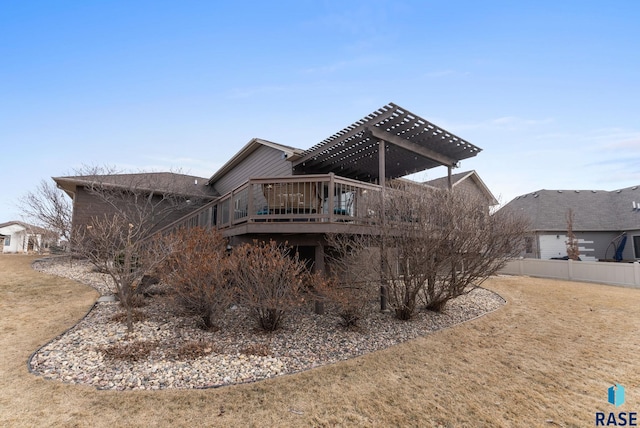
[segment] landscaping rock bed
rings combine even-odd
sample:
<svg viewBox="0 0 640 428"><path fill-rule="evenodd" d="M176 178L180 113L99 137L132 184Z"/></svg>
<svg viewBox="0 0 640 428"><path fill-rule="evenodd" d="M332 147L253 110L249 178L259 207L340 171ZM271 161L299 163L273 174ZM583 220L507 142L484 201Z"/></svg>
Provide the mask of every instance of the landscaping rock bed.
<svg viewBox="0 0 640 428"><path fill-rule="evenodd" d="M309 308L300 308L289 314L282 329L272 333L257 332L248 313L241 308L233 307L221 321L217 332L199 329L196 318L176 315L169 295L159 287L145 299L143 306L135 309L134 333L128 334L122 310L117 302L98 302L88 314L73 327L35 352L29 362L30 371L48 378L76 384L88 384L100 389L126 390L180 388L206 388L254 381L297 372L351 358L388 347L474 318L497 309L505 302L495 293L479 288L448 303L444 313L422 311L411 321L398 321L390 314L376 311L376 302L372 302L371 311L356 329L344 329L339 325L340 317L331 314L317 315ZM67 277L96 288L102 295L113 294L107 276L94 272L89 263L66 258L42 259L34 264L34 269L50 274Z"/></svg>

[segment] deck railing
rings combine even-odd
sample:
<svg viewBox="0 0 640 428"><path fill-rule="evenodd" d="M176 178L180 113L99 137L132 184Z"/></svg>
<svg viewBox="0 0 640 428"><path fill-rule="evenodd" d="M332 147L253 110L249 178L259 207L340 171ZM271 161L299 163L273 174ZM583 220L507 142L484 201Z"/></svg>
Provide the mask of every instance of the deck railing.
<svg viewBox="0 0 640 428"><path fill-rule="evenodd" d="M332 174L261 178L253 178L216 200L211 202L164 228L164 231L182 228L197 227L224 229L245 223L288 222L315 222L369 224L375 222L375 213L372 208L379 199L380 186L341 177Z"/></svg>

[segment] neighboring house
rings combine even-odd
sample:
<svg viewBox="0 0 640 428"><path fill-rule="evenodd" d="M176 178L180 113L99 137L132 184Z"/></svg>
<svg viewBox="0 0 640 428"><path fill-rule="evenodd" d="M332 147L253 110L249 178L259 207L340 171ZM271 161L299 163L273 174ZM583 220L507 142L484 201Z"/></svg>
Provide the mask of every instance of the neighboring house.
<svg viewBox="0 0 640 428"><path fill-rule="evenodd" d="M524 257L547 259L567 256L566 246L568 229L567 214L571 208L574 217L572 229L578 241L581 260L613 260L618 246L622 242L622 237L626 235L626 243L620 255L623 260L640 259L640 187L635 186L614 191L592 190L541 190L519 196L504 206L501 210L512 210L525 214L531 221L531 234L527 239L527 247Z"/></svg>
<svg viewBox="0 0 640 428"><path fill-rule="evenodd" d="M423 182L423 184L441 189L451 188L454 189L460 189L485 201L487 207L491 207L497 205L498 201L477 173L475 170L453 174L449 177L443 177Z"/></svg>
<svg viewBox="0 0 640 428"><path fill-rule="evenodd" d="M52 245L56 245L58 238L51 232L45 229L22 222L18 221L12 221L0 224L0 237L3 241L2 253L25 253L33 251L39 252L47 249Z"/></svg>
<svg viewBox="0 0 640 428"><path fill-rule="evenodd" d="M477 155L481 149L396 105L390 103L307 150L300 149L254 138L207 180L198 179L199 194L208 196L211 200L163 228L164 230L186 226L199 226L216 228L229 239L231 246L256 239L272 239L295 246L302 257L314 261L317 268L324 265L324 235L334 232L374 234L379 231L372 223L371 201L378 197L389 181L432 168L443 166L449 171L444 183L438 180L434 187L470 187L483 194L489 206L495 204L495 199L475 172L452 175L451 171L460 161ZM74 225L85 222L95 211L95 202L83 188L88 182L86 177L61 177L54 180L74 198Z"/></svg>

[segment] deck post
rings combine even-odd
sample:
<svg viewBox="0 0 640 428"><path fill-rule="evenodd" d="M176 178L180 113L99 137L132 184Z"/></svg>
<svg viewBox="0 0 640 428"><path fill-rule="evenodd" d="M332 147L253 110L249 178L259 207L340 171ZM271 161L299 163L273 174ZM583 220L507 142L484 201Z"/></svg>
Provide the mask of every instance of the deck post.
<svg viewBox="0 0 640 428"><path fill-rule="evenodd" d="M229 226L232 226L234 223L234 202L235 194L233 189L230 194L229 203Z"/></svg>
<svg viewBox="0 0 640 428"><path fill-rule="evenodd" d="M315 252L314 257L314 263L313 270L323 276L325 275L324 245L322 243L318 243L314 248ZM316 299L314 303L314 312L320 315L324 315L325 310L324 306L324 302L320 299Z"/></svg>
<svg viewBox="0 0 640 428"><path fill-rule="evenodd" d="M335 201L335 174L331 172L329 175L328 201L329 223L333 223L334 219Z"/></svg>
<svg viewBox="0 0 640 428"><path fill-rule="evenodd" d="M254 190L253 188L254 184L251 179L248 181L247 192L248 201L247 214L247 222L251 222L253 220L253 216L257 214L256 213L254 206Z"/></svg>

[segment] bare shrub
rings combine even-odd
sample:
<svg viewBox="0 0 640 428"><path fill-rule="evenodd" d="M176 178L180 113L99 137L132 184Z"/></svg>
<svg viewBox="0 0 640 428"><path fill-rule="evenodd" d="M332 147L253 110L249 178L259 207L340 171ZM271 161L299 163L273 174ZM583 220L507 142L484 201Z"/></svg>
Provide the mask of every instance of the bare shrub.
<svg viewBox="0 0 640 428"><path fill-rule="evenodd" d="M259 356L266 357L271 355L271 351L270 347L268 343L255 343L249 345L245 348L240 351L242 354L247 355Z"/></svg>
<svg viewBox="0 0 640 428"><path fill-rule="evenodd" d="M143 311L132 309L130 314L132 322L138 322L143 321L147 319L147 315ZM110 318L111 321L121 323L126 323L129 315L128 316L127 311L121 311L112 315Z"/></svg>
<svg viewBox="0 0 640 428"><path fill-rule="evenodd" d="M175 353L170 355L172 357L181 360L191 360L199 358L217 351L217 350L214 344L210 342L202 340L192 340L185 343L178 347Z"/></svg>
<svg viewBox="0 0 640 428"><path fill-rule="evenodd" d="M373 285L370 277L372 258L372 254L369 250L369 239L362 235L334 234L326 234L329 272L323 273L318 273L312 276L310 282L314 291L322 298L332 303L336 306L343 327L354 327L365 315L377 287Z"/></svg>
<svg viewBox="0 0 640 428"><path fill-rule="evenodd" d="M251 311L260 328L266 331L273 331L279 328L286 312L303 303L302 291L303 275L306 271L306 267L296 254L291 254L291 248L284 245L278 245L274 240L267 243L254 241L254 244L244 244L234 249L232 258L235 272L234 279L240 303Z"/></svg>
<svg viewBox="0 0 640 428"><path fill-rule="evenodd" d="M429 218L434 208L433 201L429 200L430 191L420 186L403 183L398 183L393 187L388 189L381 209L383 216L379 246L381 260L378 266L380 270L389 304L398 319L409 320L415 315L419 296L434 270L435 253L438 240L442 239L442 232L432 233L439 225Z"/></svg>
<svg viewBox="0 0 640 428"><path fill-rule="evenodd" d="M381 231L378 241L380 252L380 263L376 265L379 269L381 280L385 286L389 304L399 319L405 320L413 318L421 298L427 309L441 311L448 301L477 287L487 278L495 273L510 258L518 254L524 246L524 239L527 223L521 215L499 211L492 215L484 200L461 189L439 190L413 183L400 181L393 184L382 197L383 201L377 210L381 215Z"/></svg>
<svg viewBox="0 0 640 428"><path fill-rule="evenodd" d="M448 196L451 200L450 206L453 211L448 227L451 231L445 244L436 256L444 262L437 264L435 287L428 286L427 291L432 294L425 304L430 309L441 310L448 301L456 297L467 293L481 285L485 280L496 273L510 259L518 255L524 247L524 238L529 224L521 214L500 211L492 214L471 196L462 192L451 192Z"/></svg>
<svg viewBox="0 0 640 428"><path fill-rule="evenodd" d="M183 229L173 233L167 239L175 243L174 250L159 271L163 281L169 285L177 304L189 314L197 315L206 329L216 328L216 318L221 316L232 301L233 289L229 282L229 277L232 268L229 257L226 252L226 240L216 231L198 227L189 229Z"/></svg>

